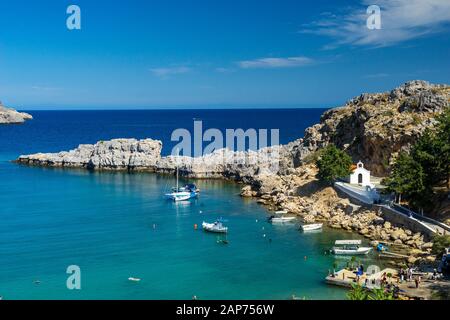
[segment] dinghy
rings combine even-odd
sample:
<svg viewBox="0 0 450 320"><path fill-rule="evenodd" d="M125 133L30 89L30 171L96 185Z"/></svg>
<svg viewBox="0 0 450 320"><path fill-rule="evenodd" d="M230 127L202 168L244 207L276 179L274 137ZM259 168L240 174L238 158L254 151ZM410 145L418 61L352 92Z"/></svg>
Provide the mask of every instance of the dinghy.
<svg viewBox="0 0 450 320"><path fill-rule="evenodd" d="M321 230L323 226L323 224L306 224L308 225L302 225L301 228L303 231L308 231Z"/></svg>
<svg viewBox="0 0 450 320"><path fill-rule="evenodd" d="M208 232L217 233L227 233L228 229L228 227L226 227L219 221L215 221L217 222L211 223L203 222L202 225L203 230Z"/></svg>
<svg viewBox="0 0 450 320"><path fill-rule="evenodd" d="M128 280L134 282L140 282L141 280L142 279L131 277L129 277Z"/></svg>
<svg viewBox="0 0 450 320"><path fill-rule="evenodd" d="M290 223L295 222L296 218L297 217L286 217L282 216L280 217L272 216L269 218L269 222L274 223Z"/></svg>
<svg viewBox="0 0 450 320"><path fill-rule="evenodd" d="M372 249L373 248L367 247L361 247L362 240L336 240L335 245L332 249L331 252L336 255L365 255L369 253Z"/></svg>

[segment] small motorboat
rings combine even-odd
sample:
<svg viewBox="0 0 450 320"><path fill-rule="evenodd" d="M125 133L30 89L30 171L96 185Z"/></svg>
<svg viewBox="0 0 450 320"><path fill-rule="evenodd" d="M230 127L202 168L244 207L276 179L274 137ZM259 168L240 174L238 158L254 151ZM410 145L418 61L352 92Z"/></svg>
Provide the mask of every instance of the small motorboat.
<svg viewBox="0 0 450 320"><path fill-rule="evenodd" d="M387 246L385 244L381 243L380 242L377 246L377 251L380 252L384 252L389 250Z"/></svg>
<svg viewBox="0 0 450 320"><path fill-rule="evenodd" d="M128 280L132 282L140 282L141 280L142 279L131 277L129 277Z"/></svg>
<svg viewBox="0 0 450 320"><path fill-rule="evenodd" d="M367 247L361 247L362 240L336 240L335 245L331 250L332 253L336 255L365 255L369 253L372 249L373 248Z"/></svg>
<svg viewBox="0 0 450 320"><path fill-rule="evenodd" d="M296 219L296 217L287 217L283 216L279 217L275 216L271 216L268 220L272 223L291 223L295 221Z"/></svg>
<svg viewBox="0 0 450 320"><path fill-rule="evenodd" d="M225 227L222 223L221 221L215 221L217 222L211 223L203 222L202 225L203 230L208 232L217 233L227 233L228 231L228 227Z"/></svg>
<svg viewBox="0 0 450 320"><path fill-rule="evenodd" d="M321 230L323 226L323 224L321 223L319 224L312 224L302 225L301 228L303 231L308 231Z"/></svg>

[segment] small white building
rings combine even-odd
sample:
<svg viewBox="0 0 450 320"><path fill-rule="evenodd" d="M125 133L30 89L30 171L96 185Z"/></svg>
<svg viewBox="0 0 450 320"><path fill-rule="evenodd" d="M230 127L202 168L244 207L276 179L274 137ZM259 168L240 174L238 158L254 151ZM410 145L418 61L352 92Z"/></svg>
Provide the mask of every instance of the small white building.
<svg viewBox="0 0 450 320"><path fill-rule="evenodd" d="M352 166L352 172L349 177L345 180L348 182L341 182L339 181L335 183L335 187L349 196L359 201L368 204L372 204L380 202L380 195L375 187L371 182L371 176L370 171L364 168L364 165L360 160L357 164Z"/></svg>
<svg viewBox="0 0 450 320"><path fill-rule="evenodd" d="M364 164L360 161L359 161L350 176L350 181L349 179L350 184L357 184L363 186L363 187L370 186L372 187L371 180L371 176L370 171L364 168Z"/></svg>

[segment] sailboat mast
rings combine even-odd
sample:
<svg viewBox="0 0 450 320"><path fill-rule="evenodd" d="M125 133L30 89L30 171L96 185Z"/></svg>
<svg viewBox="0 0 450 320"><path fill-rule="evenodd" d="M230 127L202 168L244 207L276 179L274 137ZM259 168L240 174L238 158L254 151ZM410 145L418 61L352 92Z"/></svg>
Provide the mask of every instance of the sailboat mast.
<svg viewBox="0 0 450 320"><path fill-rule="evenodd" d="M176 192L179 192L179 171L178 167L179 155L179 150L177 147L177 152L176 169Z"/></svg>

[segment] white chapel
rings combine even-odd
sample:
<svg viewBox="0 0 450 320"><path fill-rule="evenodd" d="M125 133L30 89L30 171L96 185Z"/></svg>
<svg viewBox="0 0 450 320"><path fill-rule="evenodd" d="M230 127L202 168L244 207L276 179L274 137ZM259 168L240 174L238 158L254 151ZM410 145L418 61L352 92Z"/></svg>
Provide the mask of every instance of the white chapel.
<svg viewBox="0 0 450 320"><path fill-rule="evenodd" d="M359 161L353 171L350 175L350 184L357 184L365 187L366 186L372 186L371 181L371 176L370 171L364 168L364 164L360 161Z"/></svg>

